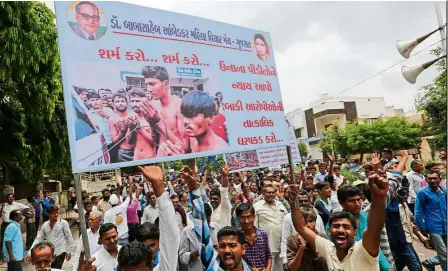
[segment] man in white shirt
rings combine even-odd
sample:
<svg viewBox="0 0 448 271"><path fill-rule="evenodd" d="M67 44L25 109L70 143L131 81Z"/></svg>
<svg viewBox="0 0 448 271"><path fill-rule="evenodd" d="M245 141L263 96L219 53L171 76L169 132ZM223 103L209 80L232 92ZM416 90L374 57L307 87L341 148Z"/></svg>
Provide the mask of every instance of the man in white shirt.
<svg viewBox="0 0 448 271"><path fill-rule="evenodd" d="M51 265L54 261L56 257L55 256L55 248L53 244L49 242L43 242L35 245L31 250L31 262L33 266L35 266L36 270L47 270L56 271L60 271L62 270L58 269L51 268Z"/></svg>
<svg viewBox="0 0 448 271"><path fill-rule="evenodd" d="M103 247L96 252L89 261L95 266L97 271L111 271L116 270L118 265L117 258L121 247L118 243L119 239L117 228L114 224L110 223L105 223L100 227L99 232L99 242Z"/></svg>
<svg viewBox="0 0 448 271"><path fill-rule="evenodd" d="M127 209L130 203L130 199L132 198L132 188L129 184L128 191L128 195L123 203L119 204L119 199L117 195L113 193L110 197L109 202L111 204L112 208L107 211L104 216L104 223L110 223L114 224L117 228L119 236L118 244L123 245L128 243L129 231L127 221Z"/></svg>
<svg viewBox="0 0 448 271"><path fill-rule="evenodd" d="M102 223L103 219L103 214L99 211L93 211L89 216L88 223L90 227L87 231L88 239L89 243L89 247L91 255L97 252L103 246L98 243L99 239L99 228ZM79 238L73 259L73 270L78 270L80 256L83 249L84 249L83 244L82 238Z"/></svg>
<svg viewBox="0 0 448 271"><path fill-rule="evenodd" d="M159 220L160 238L155 240L149 236L148 237L143 235L141 230L145 225L151 226L150 223L146 223L140 226L138 237L138 240L145 243L150 246L153 264L157 254L157 263L155 266L154 271L168 271L177 270L178 262L178 257L171 255L178 251L180 242L180 234L177 225L173 222L175 219L175 212L167 193L163 185L163 172L161 168L156 166L146 166L144 167L139 167L145 178L151 182L159 209Z"/></svg>
<svg viewBox="0 0 448 271"><path fill-rule="evenodd" d="M141 224L143 224L146 222L154 223L155 221L159 216L159 210L157 205L156 198L153 192L148 192L150 193L149 200L149 204L144 208L143 215L141 220Z"/></svg>
<svg viewBox="0 0 448 271"><path fill-rule="evenodd" d="M340 186L342 184L345 177L342 175L341 174L341 170L340 166L337 166L337 165L333 167L334 175L333 177L337 184L337 186Z"/></svg>
<svg viewBox="0 0 448 271"><path fill-rule="evenodd" d="M231 205L229 197L228 186L228 175L229 169L226 165L222 170L222 183L219 189L220 194L210 192L210 202L213 208L213 210L211 218L211 222L214 222L218 224L220 228L227 226L231 226L231 220L232 216L231 211Z"/></svg>
<svg viewBox="0 0 448 271"><path fill-rule="evenodd" d="M424 175L423 176L422 172L424 169L423 163L421 161L417 160L413 160L410 164L411 170L407 175L406 173L406 177L409 182L409 190L408 205L411 211L414 212L414 209L417 192L423 188L425 188L423 184L425 180Z"/></svg>
<svg viewBox="0 0 448 271"><path fill-rule="evenodd" d="M71 259L71 253L72 249L73 239L68 222L66 220L59 218L59 209L56 205L51 205L48 209L49 220L42 225L41 229L38 233L36 238L33 243L32 248L37 244L43 242L44 240L52 243L55 247L55 252L56 258L52 264L52 268L61 269L65 259L68 261ZM26 261L30 261L31 255L29 251L26 258Z"/></svg>
<svg viewBox="0 0 448 271"><path fill-rule="evenodd" d="M364 271L379 270L379 264L378 257L380 250L380 234L385 222L385 211L387 195L389 190L389 184L387 180L374 174L369 176L369 187L372 194L372 200L368 224L361 241L355 242L357 223L355 217L347 212L340 212L331 215L329 221L330 226L328 232L332 241L322 238L312 231L306 226L305 220L299 208L300 204L295 201L294 208L292 208L292 219L295 227L299 234L316 250L318 254L325 257L329 270ZM298 190L295 186L292 189L292 194L297 195Z"/></svg>
<svg viewBox="0 0 448 271"><path fill-rule="evenodd" d="M271 185L266 185L264 188L264 199L254 204L253 206L255 210L256 218L255 224L257 228L264 230L268 235L269 239L269 244L272 256L272 270L282 270L282 260L280 257L281 240L282 232L282 226L284 217L287 213L287 210L282 203L274 199L276 195L275 188Z"/></svg>

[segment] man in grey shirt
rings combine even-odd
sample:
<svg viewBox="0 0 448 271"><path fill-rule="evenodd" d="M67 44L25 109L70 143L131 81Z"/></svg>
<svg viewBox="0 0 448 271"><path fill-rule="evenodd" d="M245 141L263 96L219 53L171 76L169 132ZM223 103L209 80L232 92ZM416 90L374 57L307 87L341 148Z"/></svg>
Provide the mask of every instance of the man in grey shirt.
<svg viewBox="0 0 448 271"><path fill-rule="evenodd" d="M416 196L418 191L423 188L423 183L425 180L424 176L422 172L424 168L423 163L419 160L413 160L410 165L411 169L411 170L406 176L406 177L409 182L409 189L408 206L413 213L414 213L414 208Z"/></svg>

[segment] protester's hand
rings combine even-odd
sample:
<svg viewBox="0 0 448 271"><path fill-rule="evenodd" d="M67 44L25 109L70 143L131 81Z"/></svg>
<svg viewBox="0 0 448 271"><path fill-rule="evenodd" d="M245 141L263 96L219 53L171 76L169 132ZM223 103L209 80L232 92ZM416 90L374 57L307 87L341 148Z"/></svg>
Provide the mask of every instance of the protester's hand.
<svg viewBox="0 0 448 271"><path fill-rule="evenodd" d="M428 237L430 235L425 231L421 231L421 233L424 237Z"/></svg>
<svg viewBox="0 0 448 271"><path fill-rule="evenodd" d="M283 265L283 270L286 271L291 271L290 264L286 263L284 264Z"/></svg>
<svg viewBox="0 0 448 271"><path fill-rule="evenodd" d="M139 170L141 171L145 178L152 182L151 183L155 182L156 183L163 183L163 173L162 169L158 166L143 166L145 167L138 166Z"/></svg>
<svg viewBox="0 0 448 271"><path fill-rule="evenodd" d="M71 257L71 253L67 253L65 259L68 261L70 261Z"/></svg>
<svg viewBox="0 0 448 271"><path fill-rule="evenodd" d="M117 129L122 132L126 132L126 131L128 127L127 128L127 123L124 121L118 121L116 124Z"/></svg>
<svg viewBox="0 0 448 271"><path fill-rule="evenodd" d="M170 140L167 140L159 146L158 155L159 156L172 156L184 154L184 151L183 146L174 143Z"/></svg>
<svg viewBox="0 0 448 271"><path fill-rule="evenodd" d="M137 120L137 116L131 116L127 118L126 121L128 125L128 126L130 129L134 129L139 123L138 118Z"/></svg>
<svg viewBox="0 0 448 271"><path fill-rule="evenodd" d="M222 170L222 175L227 176L230 170L228 166L227 165L223 167Z"/></svg>
<svg viewBox="0 0 448 271"><path fill-rule="evenodd" d="M180 171L186 181L188 186L191 191L195 190L199 188L199 186L196 180L196 174L194 170L187 166L184 166L181 171Z"/></svg>
<svg viewBox="0 0 448 271"><path fill-rule="evenodd" d="M30 263L31 261L31 255L29 254L27 254L25 258L25 263Z"/></svg>
<svg viewBox="0 0 448 271"><path fill-rule="evenodd" d="M420 240L424 246L425 248L430 249L430 247L429 240L427 239L422 239L424 238L420 239Z"/></svg>
<svg viewBox="0 0 448 271"><path fill-rule="evenodd" d="M331 153L327 153L326 155L328 159L330 162L331 163L335 162L334 161L334 158L332 154Z"/></svg>
<svg viewBox="0 0 448 271"><path fill-rule="evenodd" d="M149 100L145 100L140 103L140 110L143 115L143 116L147 122L151 125L153 125L157 124L160 120L161 119L157 111Z"/></svg>
<svg viewBox="0 0 448 271"><path fill-rule="evenodd" d="M95 271L97 270L96 266L93 265L93 262L97 259L94 257L92 257L88 260L84 260L80 268L81 271Z"/></svg>
<svg viewBox="0 0 448 271"><path fill-rule="evenodd" d="M9 262L15 262L15 257L14 256L10 256L9 258Z"/></svg>
<svg viewBox="0 0 448 271"><path fill-rule="evenodd" d="M389 185L388 180L382 177L379 177L375 172L374 174L370 174L368 177L369 183L369 187L372 194L372 199L375 198L384 198L386 197L388 192L389 192Z"/></svg>
<svg viewBox="0 0 448 271"><path fill-rule="evenodd" d="M408 151L406 150L400 150L400 152L399 153L402 158L408 157L409 155Z"/></svg>
<svg viewBox="0 0 448 271"><path fill-rule="evenodd" d="M372 155L372 159L370 163L373 167L379 166L377 165L379 164L381 159L381 155L379 153L375 153Z"/></svg>
<svg viewBox="0 0 448 271"><path fill-rule="evenodd" d="M306 242L298 233L297 237L298 243L298 247L300 251L302 248L302 250L305 249L306 243Z"/></svg>

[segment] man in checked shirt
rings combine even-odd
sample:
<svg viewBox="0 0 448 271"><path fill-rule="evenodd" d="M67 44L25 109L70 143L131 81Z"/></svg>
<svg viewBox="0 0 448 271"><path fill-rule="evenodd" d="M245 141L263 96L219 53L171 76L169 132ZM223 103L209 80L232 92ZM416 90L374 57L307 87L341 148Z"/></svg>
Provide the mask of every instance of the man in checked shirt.
<svg viewBox="0 0 448 271"><path fill-rule="evenodd" d="M67 221L63 219L59 218L59 207L53 205L48 208L49 220L44 223L42 227L32 245L30 250L30 252L35 245L44 241L50 242L54 245L55 249L54 253L56 257L55 261L52 263L51 267L55 269L62 269L62 266L65 260L69 261L71 257L71 253L73 241L73 238ZM29 251L25 260L28 263L32 257Z"/></svg>

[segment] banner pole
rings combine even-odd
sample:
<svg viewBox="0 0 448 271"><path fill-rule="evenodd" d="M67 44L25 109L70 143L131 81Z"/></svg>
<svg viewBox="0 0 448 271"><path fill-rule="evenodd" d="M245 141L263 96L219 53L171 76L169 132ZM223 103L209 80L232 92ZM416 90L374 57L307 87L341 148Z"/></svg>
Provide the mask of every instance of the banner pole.
<svg viewBox="0 0 448 271"><path fill-rule="evenodd" d="M85 259L89 260L91 256L90 253L90 249L89 245L85 219L84 212L84 207L82 199L82 191L81 184L80 175L81 174L78 173L74 174L75 184L75 190L77 202L79 219L80 223L80 232L82 236L84 250L85 252Z"/></svg>
<svg viewBox="0 0 448 271"><path fill-rule="evenodd" d="M288 160L290 168L290 176L292 184L296 184L295 179L294 168L294 164L292 156L291 147L292 146L286 146L288 158Z"/></svg>

